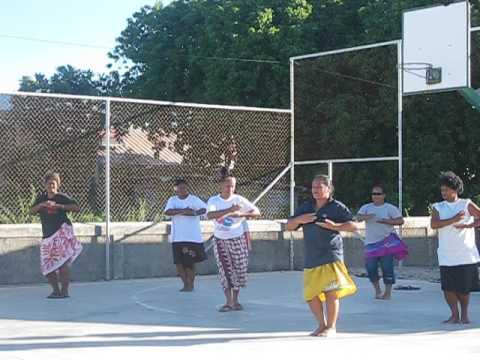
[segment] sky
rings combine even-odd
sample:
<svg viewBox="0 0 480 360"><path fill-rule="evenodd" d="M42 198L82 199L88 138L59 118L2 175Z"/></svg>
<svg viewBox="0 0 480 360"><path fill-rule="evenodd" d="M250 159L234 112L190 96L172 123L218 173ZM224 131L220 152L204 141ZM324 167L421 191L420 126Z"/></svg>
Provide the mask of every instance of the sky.
<svg viewBox="0 0 480 360"><path fill-rule="evenodd" d="M18 91L19 81L22 76L32 76L36 73L42 73L48 76L52 75L58 66L69 64L82 69L90 69L96 72L103 72L107 71L106 65L111 61L106 55L115 45L115 40L126 27L128 18L145 5L154 5L157 0L15 0L0 0L0 91ZM81 44L86 44L100 48L90 48L78 46L73 46L18 39L22 37ZM167 5L173 0L162 0L163 5Z"/></svg>

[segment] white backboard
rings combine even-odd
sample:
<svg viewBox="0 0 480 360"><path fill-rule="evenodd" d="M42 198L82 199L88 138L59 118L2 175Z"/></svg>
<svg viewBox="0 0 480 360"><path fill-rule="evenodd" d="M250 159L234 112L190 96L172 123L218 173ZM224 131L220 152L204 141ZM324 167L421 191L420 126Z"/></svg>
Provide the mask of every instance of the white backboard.
<svg viewBox="0 0 480 360"><path fill-rule="evenodd" d="M450 4L411 10L404 12L403 17L403 63L401 67L403 75L403 91L404 95L420 93L451 90L470 86L470 6L467 0ZM441 68L441 81L437 83L427 84L427 67Z"/></svg>

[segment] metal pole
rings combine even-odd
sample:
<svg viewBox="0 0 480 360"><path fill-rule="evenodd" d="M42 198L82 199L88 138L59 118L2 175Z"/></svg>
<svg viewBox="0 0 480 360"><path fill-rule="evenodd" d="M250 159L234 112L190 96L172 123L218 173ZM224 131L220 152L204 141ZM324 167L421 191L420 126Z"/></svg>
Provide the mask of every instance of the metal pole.
<svg viewBox="0 0 480 360"><path fill-rule="evenodd" d="M295 209L295 136L295 115L294 92L294 60L290 58L290 108L291 112L290 137L290 166L291 164L290 173L290 215L293 216Z"/></svg>
<svg viewBox="0 0 480 360"><path fill-rule="evenodd" d="M228 110L249 111L260 111L276 113L290 113L289 109L266 108L258 107L235 106L194 103L174 102L144 99L122 98L108 97L110 101L140 104L162 105L167 106L192 107L192 108ZM0 91L0 95L21 96L52 98L74 99L81 100L106 101L107 97L95 96L75 95L55 93L41 93L18 91Z"/></svg>
<svg viewBox="0 0 480 360"><path fill-rule="evenodd" d="M294 245L293 232L290 232L290 271L294 271L295 269L295 258Z"/></svg>
<svg viewBox="0 0 480 360"><path fill-rule="evenodd" d="M294 92L294 66L295 64L293 59L290 59L290 109L291 113L290 134L290 216L293 216L295 212L295 135L295 115ZM293 232L290 232L290 262L290 271L294 271L294 245Z"/></svg>
<svg viewBox="0 0 480 360"><path fill-rule="evenodd" d="M292 57L291 60L297 60L313 58L318 57L331 55L344 53L375 48L379 47L395 45L399 40L394 40L390 41L358 46L347 48L339 49L304 55Z"/></svg>
<svg viewBox="0 0 480 360"><path fill-rule="evenodd" d="M110 222L110 158L111 142L110 144L111 136L110 130L111 108L111 101L109 97L106 100L105 133L106 139L105 145L106 144L105 172L105 186L106 196L105 209L106 213L105 250L105 257L106 255L105 264L105 279L110 281L111 277L110 250L111 241Z"/></svg>
<svg viewBox="0 0 480 360"><path fill-rule="evenodd" d="M257 204L265 195L266 194L276 185L291 168L291 164L289 164L286 168L281 171L279 175L259 194L252 203L255 204Z"/></svg>
<svg viewBox="0 0 480 360"><path fill-rule="evenodd" d="M398 129L398 197L399 208L403 216L403 41L399 40L397 43L397 64L398 90L397 97L398 111L397 109L398 123L397 125ZM403 228L401 225L399 228L400 236L403 237ZM399 268L403 267L403 259L399 263Z"/></svg>
<svg viewBox="0 0 480 360"><path fill-rule="evenodd" d="M399 208L403 215L403 41L399 40L397 43L397 56L398 96L398 101L397 99L398 107L398 158L399 156L398 165L398 189L399 193L398 196Z"/></svg>
<svg viewBox="0 0 480 360"><path fill-rule="evenodd" d="M297 161L296 160L295 165L312 165L334 163L332 164L341 163L349 163L368 162L391 161L398 161L400 157L396 156L393 156L395 157L387 157L365 158L352 158L338 159L316 160Z"/></svg>
<svg viewBox="0 0 480 360"><path fill-rule="evenodd" d="M333 163L334 162L330 161L328 163L328 175L330 179L330 181L334 182L333 181Z"/></svg>

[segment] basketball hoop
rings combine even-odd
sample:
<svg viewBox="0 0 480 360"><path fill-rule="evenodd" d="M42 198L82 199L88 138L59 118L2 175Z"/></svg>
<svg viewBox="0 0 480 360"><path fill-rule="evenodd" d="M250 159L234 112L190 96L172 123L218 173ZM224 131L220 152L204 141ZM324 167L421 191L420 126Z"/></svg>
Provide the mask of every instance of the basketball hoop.
<svg viewBox="0 0 480 360"><path fill-rule="evenodd" d="M424 62L409 62L404 64L400 66L403 71L415 76L425 79L427 85L431 85L438 84L442 82L442 67L434 67L433 64ZM422 73L417 73L420 71ZM423 76L423 71L425 72Z"/></svg>

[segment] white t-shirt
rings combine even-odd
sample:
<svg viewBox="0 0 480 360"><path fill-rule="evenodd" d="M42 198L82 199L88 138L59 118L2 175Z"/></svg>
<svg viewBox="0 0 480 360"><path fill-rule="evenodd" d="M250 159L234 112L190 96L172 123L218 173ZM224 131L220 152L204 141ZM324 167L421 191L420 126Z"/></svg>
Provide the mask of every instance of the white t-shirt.
<svg viewBox="0 0 480 360"><path fill-rule="evenodd" d="M375 216L373 218L366 221L366 235L364 243L369 244L381 241L392 232L394 231L394 226L392 225L378 223L377 221L383 219L393 219L401 217L402 215L399 209L393 205L389 203L385 203L377 207L374 203L370 203L362 206L357 214L364 215L368 215L372 214Z"/></svg>
<svg viewBox="0 0 480 360"><path fill-rule="evenodd" d="M480 262L480 258L478 250L475 243L475 232L474 228L462 229L456 229L452 223L451 225L438 229L439 246L438 249L438 260L440 266L452 266L472 264ZM449 202L445 201L433 204L433 208L439 213L440 220L445 220L453 217L461 211L465 211L465 218L458 223L465 224L469 224L473 222L475 218L469 213L468 207L471 201L470 199L459 199L454 202Z"/></svg>
<svg viewBox="0 0 480 360"><path fill-rule="evenodd" d="M221 239L230 239L242 236L245 230L243 224L246 218L231 217L227 217L216 219L214 221L214 236ZM239 195L234 194L227 200L224 199L219 195L214 196L209 199L207 203L208 208L208 212L219 211L227 209L234 205L238 205L241 207L240 212L248 212L254 210L258 211L258 208L245 198Z"/></svg>
<svg viewBox="0 0 480 360"><path fill-rule="evenodd" d="M200 223L200 216L194 216L176 215L172 217L172 221L170 238L170 242L188 242L201 243L203 242ZM201 199L196 196L189 194L186 199L181 199L177 196L170 197L165 207L165 211L170 210L189 208L195 210L206 209L207 205Z"/></svg>

